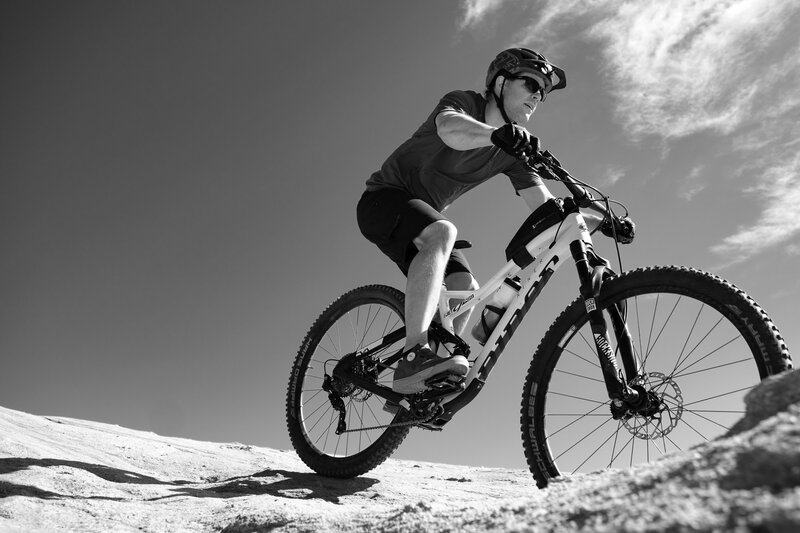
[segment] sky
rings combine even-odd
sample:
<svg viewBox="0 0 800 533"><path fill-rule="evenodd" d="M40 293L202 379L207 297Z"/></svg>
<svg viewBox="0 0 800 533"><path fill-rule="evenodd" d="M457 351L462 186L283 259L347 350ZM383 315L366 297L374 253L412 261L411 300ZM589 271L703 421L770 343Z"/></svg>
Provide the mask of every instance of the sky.
<svg viewBox="0 0 800 533"><path fill-rule="evenodd" d="M423 122L443 94L454 89L481 90L487 67L498 51L510 46L532 46L566 71L568 85L539 106L529 127L574 175L596 185L627 206L637 225L637 241L623 249L623 269L656 264L688 265L717 273L742 287L768 311L791 348L800 345L798 322L800 235L800 97L800 4L795 2L664 0L620 2L610 0L272 1L57 2L9 0L0 9L0 405L36 414L90 419L173 436L290 449L285 423L285 394L293 358L310 324L331 301L353 287L375 283L404 287L400 272L357 232L354 208L369 175ZM523 376L544 330L577 294L575 276L562 268L505 351L482 393L440 433L413 431L393 457L446 463L525 468L518 422ZM459 199L446 214L475 245L468 257L480 282L503 265L505 247L528 209L501 175ZM614 256L608 243L599 252Z"/></svg>

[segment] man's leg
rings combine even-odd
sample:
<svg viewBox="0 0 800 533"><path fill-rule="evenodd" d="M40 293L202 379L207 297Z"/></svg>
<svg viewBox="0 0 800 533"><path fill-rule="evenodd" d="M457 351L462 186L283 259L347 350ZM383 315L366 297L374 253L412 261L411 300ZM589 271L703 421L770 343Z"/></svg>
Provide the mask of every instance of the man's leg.
<svg viewBox="0 0 800 533"><path fill-rule="evenodd" d="M428 329L437 309L438 299L444 279L445 269L456 239L457 231L452 222L441 220L429 225L412 241L419 251L409 265L407 280L405 306L406 335L406 350L418 344L428 346Z"/></svg>

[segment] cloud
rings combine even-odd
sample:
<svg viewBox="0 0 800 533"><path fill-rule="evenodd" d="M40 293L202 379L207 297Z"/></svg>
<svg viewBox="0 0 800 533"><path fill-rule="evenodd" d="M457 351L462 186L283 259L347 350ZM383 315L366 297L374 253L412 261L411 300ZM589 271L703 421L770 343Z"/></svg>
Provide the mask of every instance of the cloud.
<svg viewBox="0 0 800 533"><path fill-rule="evenodd" d="M476 24L480 22L490 13L496 10L503 4L505 0L463 0L462 4L464 11L464 15L460 23L462 29Z"/></svg>
<svg viewBox="0 0 800 533"><path fill-rule="evenodd" d="M702 132L731 139L730 162L741 163L741 174L755 184L748 191L764 209L753 224L741 228L711 249L722 255L738 254L736 261L743 260L800 232L800 225L786 215L797 202L800 189L797 140L800 136L800 43L796 36L800 7L798 2L766 2L762 0L643 0L631 3L612 0L545 0L531 4L531 22L514 36L521 43L549 42L548 50L575 38L596 43L603 60L602 73L613 87L615 118L634 140L653 135L669 142ZM499 2L470 2L469 21L473 25L501 6ZM699 180L690 180L683 196L689 200L699 191Z"/></svg>
<svg viewBox="0 0 800 533"><path fill-rule="evenodd" d="M624 168L614 166L606 170L605 175L603 180L601 180L601 184L605 186L613 186L621 179L626 175Z"/></svg>
<svg viewBox="0 0 800 533"><path fill-rule="evenodd" d="M705 189L708 185L701 178L702 174L704 170L704 166L701 165L694 168L692 170L684 179L679 190L678 195L685 200L690 201L699 193Z"/></svg>
<svg viewBox="0 0 800 533"><path fill-rule="evenodd" d="M723 240L721 244L714 246L711 250L722 255L737 257L744 259L764 248L783 243L800 231L800 217L797 217L795 211L800 202L800 153L780 166L767 169L759 183L746 192L757 193L765 204L759 219L753 225L739 228L737 232Z"/></svg>

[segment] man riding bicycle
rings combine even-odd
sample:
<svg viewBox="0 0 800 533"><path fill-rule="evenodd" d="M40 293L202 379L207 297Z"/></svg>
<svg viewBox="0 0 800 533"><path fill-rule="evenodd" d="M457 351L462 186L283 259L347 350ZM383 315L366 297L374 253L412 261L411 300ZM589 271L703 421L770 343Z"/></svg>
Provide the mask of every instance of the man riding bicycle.
<svg viewBox="0 0 800 533"><path fill-rule="evenodd" d="M457 229L442 213L456 198L499 173L507 175L518 194L533 211L552 197L537 173L525 164L527 157L539 151L539 140L525 129L537 106L550 91L563 88L566 84L564 72L540 54L526 48L512 48L499 53L488 68L485 94L470 91L454 91L446 94L413 136L393 152L378 171L369 178L357 208L357 219L362 234L398 265L407 278L405 297L406 342L403 356L395 370L392 388L396 393L409 394L425 391L425 381L442 373L464 375L469 371L469 362L461 355L443 358L433 353L428 342L428 329L437 311L438 297L443 281L448 290L475 290L479 287L462 252L455 249ZM471 313L466 313L454 323L456 335L462 334Z"/></svg>

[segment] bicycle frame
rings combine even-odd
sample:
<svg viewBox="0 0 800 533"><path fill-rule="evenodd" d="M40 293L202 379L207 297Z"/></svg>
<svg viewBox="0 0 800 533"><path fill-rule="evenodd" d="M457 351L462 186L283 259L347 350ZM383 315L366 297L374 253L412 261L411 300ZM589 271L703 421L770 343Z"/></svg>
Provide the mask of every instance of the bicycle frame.
<svg viewBox="0 0 800 533"><path fill-rule="evenodd" d="M481 305L495 292L506 277L517 275L524 271L531 270L523 279L522 288L506 309L478 355L465 379L465 389L444 397L444 412L437 420L444 423L477 395L514 332L554 272L564 263L563 258L572 256L577 261L586 259L586 249L593 249L591 234L601 225L603 219L581 211L567 214L562 222L549 227L524 246L533 259L532 263L523 268L511 259L479 290L442 290L439 299L439 309L442 325L449 333L454 333L454 319ZM596 341L611 399L625 396L624 379L621 384L614 354L608 354L608 343L605 322L600 316L601 323L592 329L597 329ZM623 355L630 378L636 374L635 364L631 366ZM581 279L582 287L592 284L592 279ZM578 246L577 258L573 249ZM579 278L583 277L579 266ZM588 295L590 299L597 295Z"/></svg>
<svg viewBox="0 0 800 533"><path fill-rule="evenodd" d="M516 250L504 266L478 290L442 290L439 297L438 308L441 325L432 324L431 331L444 330L445 342L465 343L455 335L454 320L483 303L497 290L505 278L529 271L523 278L522 288L507 307L475 359L460 389L427 390L419 395L423 401L437 400L441 407L434 420L425 425L430 428L440 428L477 395L516 329L552 275L564 262L565 257L572 256L580 282L580 293L584 300L614 418L623 418L628 408L638 408L646 402L644 389L636 385L630 385L639 373L634 346L626 326L624 306L607 309L613 326L625 374L617 366L616 355L612 349L603 312L596 303L602 282L606 275L608 263L594 253L591 235L604 223L605 219L577 208L591 206L607 215L606 210L598 205L559 165L554 170L574 196L562 202L558 219L552 218L552 211L539 218L536 212L527 220L532 224L531 238L524 232L518 242L519 232L512 242ZM397 341L405 335L405 328L400 328L359 351L342 358L332 374L408 409L412 407L406 397L349 370L353 362ZM385 370L400 358L402 354L398 353L377 365Z"/></svg>

